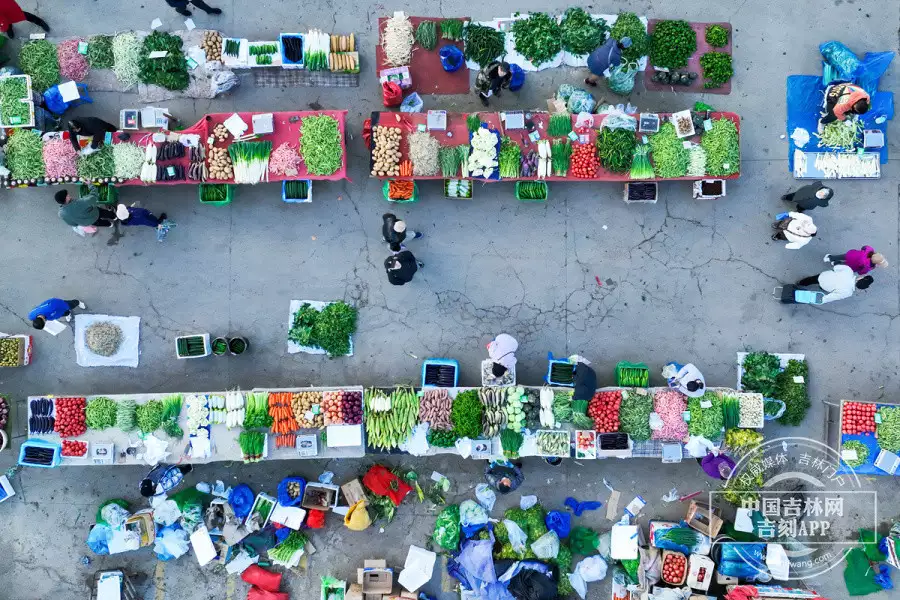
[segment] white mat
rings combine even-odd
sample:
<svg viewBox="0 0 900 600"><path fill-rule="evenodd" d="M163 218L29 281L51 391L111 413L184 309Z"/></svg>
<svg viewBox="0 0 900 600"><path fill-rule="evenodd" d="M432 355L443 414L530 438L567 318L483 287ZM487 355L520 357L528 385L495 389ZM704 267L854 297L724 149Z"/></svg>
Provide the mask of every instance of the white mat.
<svg viewBox="0 0 900 600"><path fill-rule="evenodd" d="M127 317L92 314L77 314L74 319L74 335L77 364L84 367L107 366L137 367L139 360L139 345L140 317ZM120 327L122 331L122 339L118 351L110 357L103 357L92 352L85 345L85 331L91 324L104 321L109 322Z"/></svg>

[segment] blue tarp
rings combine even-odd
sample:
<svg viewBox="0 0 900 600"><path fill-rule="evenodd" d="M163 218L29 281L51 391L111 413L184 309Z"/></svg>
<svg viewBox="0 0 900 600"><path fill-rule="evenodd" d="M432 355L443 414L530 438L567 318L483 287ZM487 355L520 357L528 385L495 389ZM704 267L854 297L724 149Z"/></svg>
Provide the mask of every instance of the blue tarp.
<svg viewBox="0 0 900 600"><path fill-rule="evenodd" d="M887 473L875 467L874 462L880 451L877 440L873 434L867 436L862 434L842 434L840 441L841 445L848 441L857 441L862 443L868 448L869 452L865 463L857 467L851 469L841 461L838 473L844 474L855 473L861 475L887 475Z"/></svg>

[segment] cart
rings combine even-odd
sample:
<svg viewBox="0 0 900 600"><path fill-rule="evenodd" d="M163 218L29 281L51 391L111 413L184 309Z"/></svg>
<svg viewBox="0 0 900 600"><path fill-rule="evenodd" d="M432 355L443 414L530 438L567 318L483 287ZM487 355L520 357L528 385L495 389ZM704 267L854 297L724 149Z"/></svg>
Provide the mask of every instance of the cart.
<svg viewBox="0 0 900 600"><path fill-rule="evenodd" d="M90 600L139 600L139 596L132 581L133 577L139 584L146 577L135 573L127 573L123 570L117 569L98 571L93 578Z"/></svg>
<svg viewBox="0 0 900 600"><path fill-rule="evenodd" d="M825 296L824 292L798 289L794 286L778 286L773 289L773 297L778 300L784 303L821 305ZM788 301L784 300L786 292L788 295ZM790 298L790 291L793 291L793 299Z"/></svg>

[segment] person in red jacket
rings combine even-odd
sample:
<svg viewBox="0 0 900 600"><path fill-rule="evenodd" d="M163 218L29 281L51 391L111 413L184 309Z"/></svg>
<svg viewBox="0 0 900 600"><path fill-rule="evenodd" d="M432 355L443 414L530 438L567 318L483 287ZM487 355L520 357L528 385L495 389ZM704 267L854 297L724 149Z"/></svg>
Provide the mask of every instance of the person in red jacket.
<svg viewBox="0 0 900 600"><path fill-rule="evenodd" d="M6 33L10 39L14 38L13 24L26 21L37 25L46 32L50 31L48 24L39 17L33 14L22 10L15 0L0 0L0 32Z"/></svg>

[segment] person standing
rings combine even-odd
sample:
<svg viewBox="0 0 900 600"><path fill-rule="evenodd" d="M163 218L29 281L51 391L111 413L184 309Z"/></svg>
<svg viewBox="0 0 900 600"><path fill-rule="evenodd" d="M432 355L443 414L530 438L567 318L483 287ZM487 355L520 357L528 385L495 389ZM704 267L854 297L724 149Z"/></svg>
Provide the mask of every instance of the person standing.
<svg viewBox="0 0 900 600"><path fill-rule="evenodd" d="M161 223L167 219L167 213L161 213L158 217L148 210L144 208L135 206L128 207L123 204L118 204L116 211L116 215L121 225L126 226L146 226L158 228Z"/></svg>
<svg viewBox="0 0 900 600"><path fill-rule="evenodd" d="M405 247L401 244L408 236L412 236L412 239L417 239L423 237L423 233L419 232L408 230L405 222L392 213L384 213L383 218L382 234L384 239L389 245L391 250L396 253L401 251Z"/></svg>
<svg viewBox="0 0 900 600"><path fill-rule="evenodd" d="M506 494L517 489L525 479L521 469L521 463L512 463L506 460L500 461L491 461L485 469L485 477L489 485L501 494Z"/></svg>
<svg viewBox="0 0 900 600"><path fill-rule="evenodd" d="M147 498L163 494L177 487L183 480L184 476L192 471L192 465L168 465L163 463L159 463L140 481L140 492L142 496Z"/></svg>
<svg viewBox="0 0 900 600"><path fill-rule="evenodd" d="M620 40L610 37L606 42L594 50L587 58L587 66L591 73L584 81L584 83L594 88L601 77L608 76L607 72L611 69L621 64L622 60L622 51L632 46L632 40L628 37L624 37Z"/></svg>
<svg viewBox="0 0 900 600"><path fill-rule="evenodd" d="M397 285L401 286L412 281L414 275L417 270L424 267L424 263L417 261L412 253L407 250L402 250L385 259L384 264L389 282L393 285Z"/></svg>
<svg viewBox="0 0 900 600"><path fill-rule="evenodd" d="M495 378L503 377L507 372L513 370L517 362L515 354L518 348L518 341L509 334L501 333L494 338L487 346L489 357L492 362L492 373Z"/></svg>
<svg viewBox="0 0 900 600"><path fill-rule="evenodd" d="M843 264L848 266L858 275L866 275L878 266L885 267L889 266L888 262L882 254L878 253L870 246L865 246L858 250L856 249L850 250L846 253L837 255L826 254L824 258L824 262L829 262L833 265Z"/></svg>
<svg viewBox="0 0 900 600"><path fill-rule="evenodd" d="M782 200L789 203L796 204L796 212L802 213L817 207L827 207L833 196L833 189L823 185L821 181L816 182L806 185L798 189L794 192L783 195Z"/></svg>
<svg viewBox="0 0 900 600"><path fill-rule="evenodd" d="M176 12L184 16L190 16L193 14L188 9L188 5L192 5L208 14L218 15L222 13L222 9L211 7L202 0L166 0L168 5L176 9Z"/></svg>
<svg viewBox="0 0 900 600"><path fill-rule="evenodd" d="M568 359L574 363L573 386L573 400L583 400L590 401L593 397L598 386L597 376L589 361L578 355L574 355Z"/></svg>
<svg viewBox="0 0 900 600"><path fill-rule="evenodd" d="M106 134L118 131L118 127L101 119L94 117L82 117L69 120L68 132L70 136L70 140L76 152L81 152L82 149L78 143L78 136L92 137L90 148L95 151L104 143Z"/></svg>
<svg viewBox="0 0 900 600"><path fill-rule="evenodd" d="M66 190L57 191L54 198L60 206L58 213L61 219L67 224L76 228L80 226L113 227L113 223L116 219L116 214L110 210L98 207L99 193L95 186L88 184L89 190L88 194L76 200L72 198Z"/></svg>
<svg viewBox="0 0 900 600"><path fill-rule="evenodd" d="M67 322L71 321L71 311L77 308L86 309L85 304L79 300L65 300L58 298L50 298L33 309L28 315L28 319L32 321L32 325L35 329L42 330L48 321L53 321L64 317Z"/></svg>
<svg viewBox="0 0 900 600"><path fill-rule="evenodd" d="M51 32L48 24L41 18L31 13L22 10L15 0L0 0L0 32L5 33L11 40L15 37L13 28L13 24L25 21L35 24L46 32Z"/></svg>
<svg viewBox="0 0 900 600"><path fill-rule="evenodd" d="M861 115L869 111L871 107L870 95L860 86L846 82L837 82L829 86L825 92L824 112L819 122L820 132L827 124L837 121L844 121L852 115Z"/></svg>
<svg viewBox="0 0 900 600"><path fill-rule="evenodd" d="M778 220L771 226L778 231L772 235L772 239L778 241L787 241L785 249L797 249L801 248L810 242L812 238L816 236L817 228L813 222L812 218L805 214L796 212L789 212L789 213L777 215Z"/></svg>
<svg viewBox="0 0 900 600"><path fill-rule="evenodd" d="M821 301L823 304L850 297L856 289L867 289L874 279L869 275L858 279L852 269L846 265L840 264L835 266L830 270L824 271L817 275L804 278L797 281L795 285L783 286L781 302L788 304L796 303L794 292L799 288L804 288L817 285L825 294Z"/></svg>
<svg viewBox="0 0 900 600"><path fill-rule="evenodd" d="M670 362L664 368L662 374L666 377L669 388L674 389L689 397L696 398L704 395L706 391L705 382L705 378L696 366L691 363L684 365L674 362Z"/></svg>
<svg viewBox="0 0 900 600"><path fill-rule="evenodd" d="M495 61L490 63L479 71L476 77L475 84L475 89L479 92L479 97L483 106L487 107L489 104L488 98L494 95L499 97L501 93L501 89L509 88L512 76L510 67L507 62Z"/></svg>

